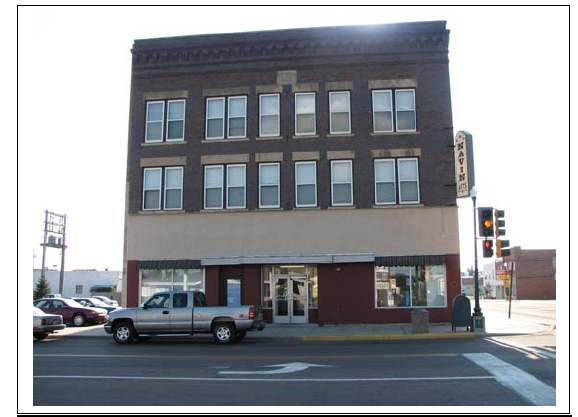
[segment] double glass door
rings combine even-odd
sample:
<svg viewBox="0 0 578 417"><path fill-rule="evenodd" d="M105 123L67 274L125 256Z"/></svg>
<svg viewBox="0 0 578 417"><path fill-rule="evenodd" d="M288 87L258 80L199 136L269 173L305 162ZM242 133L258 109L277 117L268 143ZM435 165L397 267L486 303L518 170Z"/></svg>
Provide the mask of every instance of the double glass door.
<svg viewBox="0 0 578 417"><path fill-rule="evenodd" d="M273 300L273 321L276 323L308 323L308 279L306 275L274 275Z"/></svg>

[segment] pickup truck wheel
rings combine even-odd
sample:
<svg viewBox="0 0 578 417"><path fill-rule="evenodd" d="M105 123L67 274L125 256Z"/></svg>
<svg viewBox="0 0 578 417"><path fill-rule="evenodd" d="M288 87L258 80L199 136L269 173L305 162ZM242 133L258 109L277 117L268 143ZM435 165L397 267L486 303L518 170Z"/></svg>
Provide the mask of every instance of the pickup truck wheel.
<svg viewBox="0 0 578 417"><path fill-rule="evenodd" d="M130 322L124 321L114 325L113 330L113 336L116 343L122 344L126 344L131 343L134 339L136 335L133 325Z"/></svg>
<svg viewBox="0 0 578 417"><path fill-rule="evenodd" d="M233 324L227 323L218 323L214 325L213 331L214 339L217 343L223 344L232 343L235 339L235 329Z"/></svg>
<svg viewBox="0 0 578 417"><path fill-rule="evenodd" d="M48 335L48 333L46 333L34 332L33 334L35 339L40 340L44 340Z"/></svg>
<svg viewBox="0 0 578 417"><path fill-rule="evenodd" d="M83 326L85 323L85 317L83 314L77 313L79 314L75 314L72 319L72 322L74 326L79 327Z"/></svg>

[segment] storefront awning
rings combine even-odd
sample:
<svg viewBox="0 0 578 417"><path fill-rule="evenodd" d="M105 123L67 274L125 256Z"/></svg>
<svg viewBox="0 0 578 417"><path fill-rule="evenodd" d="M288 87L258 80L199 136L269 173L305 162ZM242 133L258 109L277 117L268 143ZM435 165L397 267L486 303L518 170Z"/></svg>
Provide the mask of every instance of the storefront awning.
<svg viewBox="0 0 578 417"><path fill-rule="evenodd" d="M381 256L383 257L376 256L375 261L375 266L398 266L439 265L443 265L446 263L446 259L445 255L417 255L413 256Z"/></svg>
<svg viewBox="0 0 578 417"><path fill-rule="evenodd" d="M201 269L201 260L185 259L181 259L179 260L145 260L137 262L137 268L140 269Z"/></svg>

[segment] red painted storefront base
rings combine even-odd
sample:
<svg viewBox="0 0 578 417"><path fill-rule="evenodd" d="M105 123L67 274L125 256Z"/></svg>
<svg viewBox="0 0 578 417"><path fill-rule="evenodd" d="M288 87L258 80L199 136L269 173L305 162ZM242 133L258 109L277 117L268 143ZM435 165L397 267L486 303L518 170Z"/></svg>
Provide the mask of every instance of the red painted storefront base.
<svg viewBox="0 0 578 417"><path fill-rule="evenodd" d="M393 323L411 322L411 313L415 308L375 308L374 263L348 263L344 264L318 264L318 309L309 309L309 322L324 324ZM226 278L242 278L242 304L261 304L261 265L236 265L232 266L205 266L205 289L208 305L226 305ZM461 292L459 254L446 255L447 307L425 307L429 312L429 319L431 323L451 321L451 301ZM132 260L127 262L127 306L132 307L139 305L140 285L137 261ZM271 322L273 318L271 309L264 309L266 321Z"/></svg>

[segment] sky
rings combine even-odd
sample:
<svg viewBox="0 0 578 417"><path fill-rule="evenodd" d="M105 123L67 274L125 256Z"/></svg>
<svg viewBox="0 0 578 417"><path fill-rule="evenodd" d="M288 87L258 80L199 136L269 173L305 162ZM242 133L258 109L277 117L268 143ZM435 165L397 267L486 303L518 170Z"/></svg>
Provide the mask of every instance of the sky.
<svg viewBox="0 0 578 417"><path fill-rule="evenodd" d="M449 52L454 134L463 129L473 134L477 206L492 206L506 211L507 240L523 249L540 248L567 249L569 221L569 7L410 7L361 6L353 7L83 7L30 7L18 7L18 123L17 127L18 175L18 248L19 266L41 268L44 210L67 215L65 269L122 270L126 165L132 44L135 39L290 28L444 20L450 32ZM474 223L471 197L458 199L462 271L474 263ZM46 267L60 270L60 249L47 249ZM485 261L478 246L480 266Z"/></svg>

